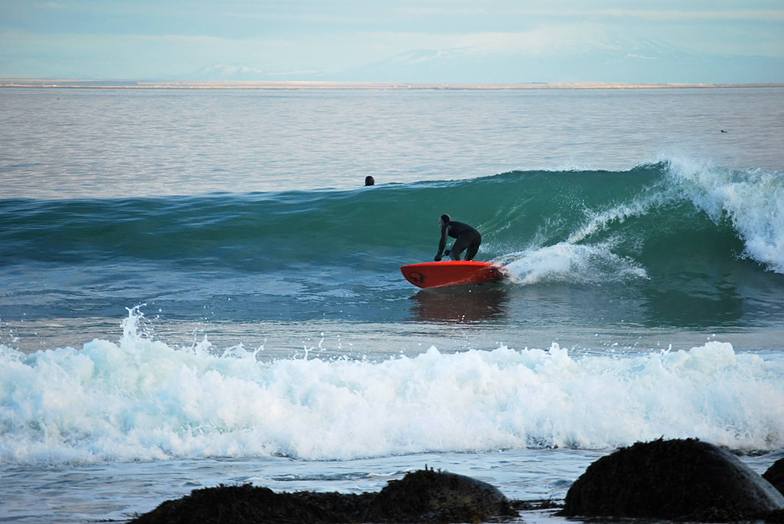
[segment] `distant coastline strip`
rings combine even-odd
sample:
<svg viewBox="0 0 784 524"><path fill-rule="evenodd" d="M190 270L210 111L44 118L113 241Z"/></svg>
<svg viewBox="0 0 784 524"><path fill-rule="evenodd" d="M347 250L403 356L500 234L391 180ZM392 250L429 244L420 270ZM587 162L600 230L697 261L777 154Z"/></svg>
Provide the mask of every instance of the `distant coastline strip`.
<svg viewBox="0 0 784 524"><path fill-rule="evenodd" d="M0 80L0 88L71 89L168 89L191 90L222 89L293 90L518 90L541 89L697 89L720 88L784 88L784 83L613 83L591 82L551 82L501 83L418 83L396 82L341 82L319 81L173 81L151 82L133 81L49 79L6 78Z"/></svg>

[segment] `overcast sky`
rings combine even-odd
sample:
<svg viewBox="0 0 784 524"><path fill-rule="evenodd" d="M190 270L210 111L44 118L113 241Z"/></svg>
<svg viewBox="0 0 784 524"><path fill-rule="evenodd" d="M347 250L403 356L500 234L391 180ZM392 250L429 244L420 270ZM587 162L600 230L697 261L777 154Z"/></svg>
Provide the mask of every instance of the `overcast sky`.
<svg viewBox="0 0 784 524"><path fill-rule="evenodd" d="M201 0L0 0L0 76L63 78L151 80L193 79L402 81L407 82L484 82L581 81L633 82L784 82L784 1L778 0L539 1L427 0L384 2L353 0Z"/></svg>

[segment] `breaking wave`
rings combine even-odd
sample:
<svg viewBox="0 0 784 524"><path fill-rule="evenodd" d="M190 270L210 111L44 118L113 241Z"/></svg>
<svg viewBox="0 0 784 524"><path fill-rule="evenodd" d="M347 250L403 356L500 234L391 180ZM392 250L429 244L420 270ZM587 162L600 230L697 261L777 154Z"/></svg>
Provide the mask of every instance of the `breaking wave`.
<svg viewBox="0 0 784 524"><path fill-rule="evenodd" d="M320 264L347 264L358 259L385 271L401 262L431 259L438 236L437 217L444 212L479 227L485 240L479 256L511 262L525 283L569 272L579 281L592 281L608 273L636 279L651 276L651 268L681 256L680 265L694 272L713 265L753 261L763 270L784 274L784 173L755 170L731 170L688 162L669 161L637 167L628 171L537 171L515 172L470 180L392 185L348 191L313 191L124 199L40 200L0 200L0 265L22 264L28 261L77 263L128 260L152 261L183 267L206 267L259 271L318 259ZM556 254L569 260L556 269L551 258Z"/></svg>
<svg viewBox="0 0 784 524"><path fill-rule="evenodd" d="M659 437L695 437L737 449L773 450L784 446L784 361L776 356L735 352L730 344L713 341L686 351L648 352L622 356L574 355L555 344L546 349L514 349L502 346L494 350L444 354L433 347L421 355L380 361L299 359L260 361L257 352L236 348L220 351L205 341L188 348L175 348L139 333L139 314L134 309L124 323L124 333L119 341L93 340L80 349L60 348L27 354L0 345L0 461L8 463L123 460L156 460L180 457L284 455L301 459L345 459L440 450L469 451L525 447L607 448Z"/></svg>

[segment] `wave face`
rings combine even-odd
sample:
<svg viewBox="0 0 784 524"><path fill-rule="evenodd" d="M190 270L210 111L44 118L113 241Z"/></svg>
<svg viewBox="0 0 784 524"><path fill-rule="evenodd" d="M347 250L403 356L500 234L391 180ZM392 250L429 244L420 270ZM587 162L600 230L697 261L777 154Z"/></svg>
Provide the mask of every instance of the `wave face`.
<svg viewBox="0 0 784 524"><path fill-rule="evenodd" d="M58 311L79 311L86 315L114 317L125 306L146 302L165 309L168 316L199 317L206 307L223 319L305 320L327 316L338 319L402 320L410 317L410 288L399 276L400 264L432 259L439 238L438 216L444 212L480 228L484 241L478 257L504 263L512 283L529 290L538 285L551 304L575 304L574 288L592 288L595 294L562 315L566 323L602 302L608 305L601 317L653 325L752 325L760 321L780 320L784 307L784 173L730 170L682 161L668 161L623 171L540 171L512 172L478 179L379 186L346 191L335 190L100 200L0 200L0 276L6 278L9 302L24 304L26 310L0 305L0 317L29 318ZM612 305L622 295L626 303Z"/></svg>
<svg viewBox="0 0 784 524"><path fill-rule="evenodd" d="M0 462L42 462L167 459L177 457L284 455L304 459L344 459L439 450L469 451L527 447L607 448L659 437L696 437L736 449L774 450L784 445L784 360L735 352L730 344L713 341L686 351L668 351L627 356L574 356L554 343L548 350L498 348L494 350L443 354L434 348L414 358L403 357L382 361L295 359L259 363L255 353L236 348L218 352L206 342L180 350L139 334L138 316L131 311L119 343L95 339L80 350L63 348L26 354L0 345Z"/></svg>
<svg viewBox="0 0 784 524"><path fill-rule="evenodd" d="M599 171L516 172L466 181L379 186L369 190L319 191L131 199L50 201L0 200L0 238L6 247L0 260L5 264L26 260L71 261L124 258L176 261L181 264L253 267L303 262L316 257L323 261L336 261L358 255L381 258L430 255L437 240L437 218L443 211L478 226L485 238L485 254L509 257L510 251L520 251L524 260L540 249L551 249L560 243L565 246L593 246L626 258L630 268L640 268L683 252L692 254L680 262L685 265L695 261L720 262L744 257L771 271L784 274L784 174L756 170L736 171L685 163L664 162L621 172ZM600 256L595 249L557 248L558 256L575 260ZM541 271L542 277L528 275L543 268L524 268L523 279L551 278L560 271ZM602 261L611 266L622 262L605 256ZM644 277L643 271L633 269L628 275ZM540 262L546 265L547 252L541 253Z"/></svg>

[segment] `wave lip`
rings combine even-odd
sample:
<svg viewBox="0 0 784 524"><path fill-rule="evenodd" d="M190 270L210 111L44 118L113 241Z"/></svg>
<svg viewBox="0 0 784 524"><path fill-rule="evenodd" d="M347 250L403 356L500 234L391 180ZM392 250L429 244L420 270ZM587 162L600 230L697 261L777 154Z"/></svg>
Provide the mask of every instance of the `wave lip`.
<svg viewBox="0 0 784 524"><path fill-rule="evenodd" d="M190 348L174 348L138 333L138 316L132 312L119 343L96 339L80 349L60 348L26 355L7 347L0 348L0 459L4 462L44 462L166 459L176 457L285 455L302 459L343 459L433 451L470 451L533 446L608 448L659 437L694 437L738 449L772 450L784 445L784 360L735 352L730 344L713 341L687 351L647 353L630 356L574 356L554 343L548 350L501 348L444 355L434 348L414 358L401 357L377 363L352 360L285 360L258 362L255 353L236 348L219 352L205 341Z"/></svg>
<svg viewBox="0 0 784 524"><path fill-rule="evenodd" d="M731 170L686 160L675 160L667 163L668 173L684 190L693 204L706 213L715 222L719 222L725 215L730 220L734 228L743 240L747 256L765 265L773 271L784 275L784 173L763 171L758 169L741 170Z"/></svg>

